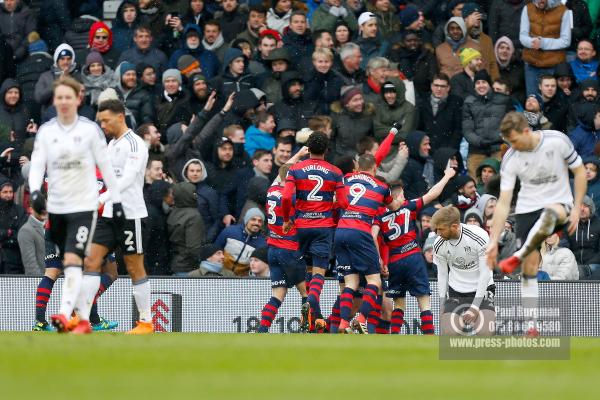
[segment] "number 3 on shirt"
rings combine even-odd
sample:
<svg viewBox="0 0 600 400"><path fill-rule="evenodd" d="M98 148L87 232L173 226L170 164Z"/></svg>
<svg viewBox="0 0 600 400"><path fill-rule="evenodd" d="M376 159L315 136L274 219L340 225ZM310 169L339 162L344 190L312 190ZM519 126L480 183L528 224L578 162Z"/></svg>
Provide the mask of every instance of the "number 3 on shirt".
<svg viewBox="0 0 600 400"><path fill-rule="evenodd" d="M402 210L396 213L390 214L382 218L382 222L387 222L388 228L390 231L389 236L389 240L394 240L401 236L402 234L407 232L409 228L410 216L410 210L406 209L402 209ZM404 230L400 225L396 223L396 215L403 215L404 219Z"/></svg>
<svg viewBox="0 0 600 400"><path fill-rule="evenodd" d="M308 179L312 181L315 181L316 183L315 187L311 190L307 197L308 202L309 201L321 201L323 200L323 196L319 196L315 195L320 191L323 186L324 182L322 177L317 175L308 175Z"/></svg>
<svg viewBox="0 0 600 400"><path fill-rule="evenodd" d="M275 208L277 204L276 201L272 200L268 200L267 202L268 208L267 207L268 217L268 221L266 221L270 224L274 224L276 223L276 219Z"/></svg>

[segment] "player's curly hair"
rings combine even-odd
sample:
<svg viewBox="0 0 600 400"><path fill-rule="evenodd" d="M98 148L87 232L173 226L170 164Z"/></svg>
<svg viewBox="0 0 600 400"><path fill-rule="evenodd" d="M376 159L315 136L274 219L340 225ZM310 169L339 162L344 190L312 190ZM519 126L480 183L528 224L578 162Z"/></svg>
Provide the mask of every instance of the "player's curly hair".
<svg viewBox="0 0 600 400"><path fill-rule="evenodd" d="M324 155L328 147L329 140L325 133L319 131L315 131L309 137L306 144L311 154L316 155Z"/></svg>

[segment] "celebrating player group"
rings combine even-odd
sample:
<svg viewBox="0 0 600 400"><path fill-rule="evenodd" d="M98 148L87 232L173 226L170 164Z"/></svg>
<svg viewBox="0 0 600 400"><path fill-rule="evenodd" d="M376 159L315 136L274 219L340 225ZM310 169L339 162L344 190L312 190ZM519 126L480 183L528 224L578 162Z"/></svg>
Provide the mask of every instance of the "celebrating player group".
<svg viewBox="0 0 600 400"><path fill-rule="evenodd" d="M417 216L424 205L433 202L457 172L449 166L442 179L419 199L405 199L402 182L385 183L376 176L377 167L386 156L397 130L393 127L375 155L365 154L356 159L353 170L345 173L324 160L329 138L324 134L314 131L303 149L280 169L278 177L269 191L267 201L269 232L268 244L273 295L262 310L259 332L268 332L289 288L296 286L302 298L301 329L308 332L401 334L403 323L406 292L416 297L420 311L422 334L434 334L433 315L430 304L430 289L424 257L417 241ZM504 273L511 273L522 264L522 304L531 311L525 335L539 336L536 316L538 292L536 273L539 262L539 247L545 238L566 226L570 232L575 228L586 185L581 159L566 136L557 131L532 131L522 114L510 112L501 124L501 138L511 146L502 160L500 197L489 234L482 228L460 223L460 211L452 206L440 207L431 220L436 237L434 244L434 262L437 266L440 301L440 333L446 335L470 334L491 335L495 333L495 289L492 270L497 267ZM499 238L509 213L513 190L518 177L521 185L516 204L517 235L521 241L520 248L514 255L497 263ZM330 265L334 267L340 283L340 291L329 316L325 318L321 310L320 297ZM569 186L569 169L574 175L574 197Z"/></svg>

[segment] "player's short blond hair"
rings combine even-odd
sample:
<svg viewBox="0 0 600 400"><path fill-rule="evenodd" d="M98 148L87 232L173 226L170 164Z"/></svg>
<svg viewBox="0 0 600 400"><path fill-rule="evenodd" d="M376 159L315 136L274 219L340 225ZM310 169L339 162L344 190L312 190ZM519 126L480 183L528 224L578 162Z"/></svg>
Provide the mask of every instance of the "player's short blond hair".
<svg viewBox="0 0 600 400"><path fill-rule="evenodd" d="M82 84L75 79L69 76L61 76L61 77L54 81L53 84L53 93L55 93L56 89L60 86L65 86L70 88L75 92L76 96L79 96L82 89Z"/></svg>
<svg viewBox="0 0 600 400"><path fill-rule="evenodd" d="M284 183L286 180L287 174L292 165L287 163L285 164L284 164L279 168L278 175L279 178L281 183Z"/></svg>
<svg viewBox="0 0 600 400"><path fill-rule="evenodd" d="M434 213L431 220L431 224L434 230L438 226L450 226L454 224L460 224L460 212L455 206L450 205L440 209Z"/></svg>
<svg viewBox="0 0 600 400"><path fill-rule="evenodd" d="M505 115L501 122L500 127L500 131L503 137L508 137L513 130L519 133L523 132L523 130L529 126L528 122L523 113L512 111Z"/></svg>

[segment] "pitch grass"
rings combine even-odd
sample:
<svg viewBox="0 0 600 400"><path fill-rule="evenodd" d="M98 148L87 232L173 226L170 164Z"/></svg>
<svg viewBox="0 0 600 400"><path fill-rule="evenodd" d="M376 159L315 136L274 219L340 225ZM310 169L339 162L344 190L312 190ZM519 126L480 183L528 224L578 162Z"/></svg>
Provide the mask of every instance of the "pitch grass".
<svg viewBox="0 0 600 400"><path fill-rule="evenodd" d="M122 334L97 334L81 337L48 333L26 333L0 332L0 399L271 399L359 399L364 400L387 399L533 399L599 399L598 368L600 364L600 339L583 338L571 339L571 361L438 361L438 338L418 336L371 336L211 334L162 334L140 337L129 337Z"/></svg>

